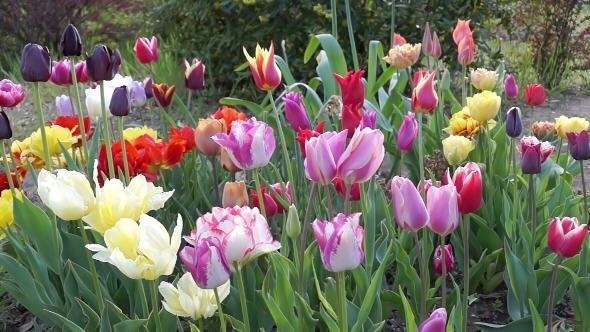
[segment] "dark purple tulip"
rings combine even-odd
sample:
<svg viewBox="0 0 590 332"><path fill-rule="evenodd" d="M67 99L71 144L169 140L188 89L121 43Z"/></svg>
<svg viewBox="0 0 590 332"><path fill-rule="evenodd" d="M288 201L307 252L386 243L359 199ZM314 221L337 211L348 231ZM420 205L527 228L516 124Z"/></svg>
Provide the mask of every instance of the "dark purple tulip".
<svg viewBox="0 0 590 332"><path fill-rule="evenodd" d="M513 107L508 110L506 117L506 131L507 135L513 138L519 137L522 132L522 124L520 116L520 109L517 107Z"/></svg>
<svg viewBox="0 0 590 332"><path fill-rule="evenodd" d="M66 56L80 56L82 53L82 41L79 33L76 27L72 24L68 24L64 30L61 37L58 47L59 54Z"/></svg>
<svg viewBox="0 0 590 332"><path fill-rule="evenodd" d="M0 112L0 140L13 138L12 137L12 132L9 120L5 112L1 111Z"/></svg>
<svg viewBox="0 0 590 332"><path fill-rule="evenodd" d="M187 89L194 90L200 90L204 88L205 78L205 65L201 61L197 59L193 59L191 64L184 58L183 66L185 78L185 85Z"/></svg>
<svg viewBox="0 0 590 332"><path fill-rule="evenodd" d="M153 81L151 77L147 77L144 81L144 86L146 98L148 99L153 97Z"/></svg>
<svg viewBox="0 0 590 332"><path fill-rule="evenodd" d="M361 125L362 123L362 128L369 127L367 128L375 129L376 127L376 119L377 113L374 111L369 111L365 110L364 112L363 110L362 120Z"/></svg>
<svg viewBox="0 0 590 332"><path fill-rule="evenodd" d="M95 82L107 80L111 80L119 70L121 63L121 57L118 50L113 51L105 45L100 44L95 46L94 51L86 60L86 70L89 77Z"/></svg>
<svg viewBox="0 0 590 332"><path fill-rule="evenodd" d="M576 160L586 160L590 159L590 138L588 132L584 130L583 132L577 133L571 132L567 134L569 145L570 153L572 157Z"/></svg>
<svg viewBox="0 0 590 332"><path fill-rule="evenodd" d="M521 146L522 159L521 160L521 169L524 174L536 174L540 173L542 164L541 159L541 144L539 143L537 144L528 145L524 146Z"/></svg>
<svg viewBox="0 0 590 332"><path fill-rule="evenodd" d="M49 53L48 48L35 44L29 43L24 46L21 57L21 73L24 80L30 82L47 82L51 75L51 70L52 64Z"/></svg>
<svg viewBox="0 0 590 332"><path fill-rule="evenodd" d="M109 106L109 109L112 115L122 117L120 116L125 116L129 115L130 108L128 91L126 86L121 86L114 89Z"/></svg>

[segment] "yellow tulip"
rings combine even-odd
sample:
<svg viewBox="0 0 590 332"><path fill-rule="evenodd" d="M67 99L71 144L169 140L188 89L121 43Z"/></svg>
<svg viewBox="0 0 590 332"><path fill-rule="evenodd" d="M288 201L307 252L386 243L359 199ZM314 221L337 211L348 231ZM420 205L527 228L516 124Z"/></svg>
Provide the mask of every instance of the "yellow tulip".
<svg viewBox="0 0 590 332"><path fill-rule="evenodd" d="M558 135L562 138L567 138L567 133L580 133L581 131L588 130L589 126L590 126L590 122L583 118L577 117L573 117L569 118L564 116L561 116L555 119L555 130Z"/></svg>
<svg viewBox="0 0 590 332"><path fill-rule="evenodd" d="M472 84L476 89L481 90L493 90L498 82L498 74L494 71L488 70L484 68L479 68L476 70L471 69L470 75L470 79Z"/></svg>
<svg viewBox="0 0 590 332"><path fill-rule="evenodd" d="M151 137L155 140L157 140L157 131L149 127L145 126L141 127L128 128L123 131L123 135L124 139L130 142L132 142L139 137L140 137L147 134L147 135Z"/></svg>
<svg viewBox="0 0 590 332"><path fill-rule="evenodd" d="M495 92L487 91L483 91L476 94L471 97L467 97L467 106L469 109L472 117L476 120L480 122L485 122L492 119L496 117L501 105L501 99Z"/></svg>
<svg viewBox="0 0 590 332"><path fill-rule="evenodd" d="M1 192L0 197L0 239L5 237L5 230L9 227L14 224L13 205L13 196L11 190L7 189ZM16 195L20 200L22 196L20 192L16 190Z"/></svg>
<svg viewBox="0 0 590 332"><path fill-rule="evenodd" d="M77 138L73 137L71 131L68 129L57 125L45 126L48 150L50 155L58 155L62 153L60 142L67 151L73 144L77 142ZM36 152L37 155L43 155L43 151L44 151L41 133L41 129L39 129L30 135L30 149Z"/></svg>
<svg viewBox="0 0 590 332"><path fill-rule="evenodd" d="M474 142L470 139L463 136L452 135L442 140L443 148L443 152L446 158L450 165L456 166L466 160L469 154L475 147Z"/></svg>
<svg viewBox="0 0 590 332"><path fill-rule="evenodd" d="M470 111L468 107L464 107L461 111L454 113L449 121L449 127L445 128L444 131L452 135L460 135L464 136L471 137L478 134L480 126L480 122L472 118ZM496 124L496 120L489 120L487 123L487 130L494 128Z"/></svg>
<svg viewBox="0 0 590 332"><path fill-rule="evenodd" d="M94 194L90 184L85 175L78 172L61 169L57 171L57 175L53 175L50 171L41 170L38 176L38 186L37 191L43 203L59 217L64 220L71 221L80 219L86 215L94 208L95 202Z"/></svg>

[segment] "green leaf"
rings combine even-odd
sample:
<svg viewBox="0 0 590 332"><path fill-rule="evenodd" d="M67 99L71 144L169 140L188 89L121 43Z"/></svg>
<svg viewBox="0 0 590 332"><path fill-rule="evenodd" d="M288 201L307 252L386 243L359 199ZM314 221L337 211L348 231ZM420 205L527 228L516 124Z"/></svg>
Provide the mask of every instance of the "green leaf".
<svg viewBox="0 0 590 332"><path fill-rule="evenodd" d="M263 109L260 105L253 102L237 98L229 97L224 97L226 98L221 98L219 101L220 104L234 106L241 106L246 108L255 114L256 117L261 117L262 114L264 110Z"/></svg>
<svg viewBox="0 0 590 332"><path fill-rule="evenodd" d="M329 331L332 332L340 332L340 330L338 326L336 321L327 312L324 306L320 306L320 315L322 319L322 320L326 325L327 326Z"/></svg>
<svg viewBox="0 0 590 332"><path fill-rule="evenodd" d="M84 332L84 329L77 325L76 324L65 317L55 312L48 310L44 310L48 313L60 321L63 325L62 324L63 331L80 332Z"/></svg>
<svg viewBox="0 0 590 332"><path fill-rule="evenodd" d="M537 310L535 305L531 299L529 299L529 309L530 309L533 326L533 328L532 332L544 332L545 328L544 323L540 316L538 311Z"/></svg>
<svg viewBox="0 0 590 332"><path fill-rule="evenodd" d="M406 331L409 332L417 332L418 330L417 325L415 321L415 317L410 305L400 285L399 289L399 293L403 304L405 320L406 324Z"/></svg>
<svg viewBox="0 0 590 332"><path fill-rule="evenodd" d="M304 53L304 62L307 63L310 59L314 52L320 44L327 55L328 60L332 69L332 72L342 75L346 74L347 68L345 58L342 49L336 39L330 34L318 34L320 35L313 36Z"/></svg>
<svg viewBox="0 0 590 332"><path fill-rule="evenodd" d="M512 322L506 325L501 325L485 323L478 322L474 324L481 327L484 332L514 332L533 331L533 324L530 316Z"/></svg>
<svg viewBox="0 0 590 332"><path fill-rule="evenodd" d="M129 320L123 321L118 323L113 326L115 332L133 332L138 331L146 324L147 320L148 319L137 319L135 320Z"/></svg>
<svg viewBox="0 0 590 332"><path fill-rule="evenodd" d="M185 116L188 122L192 127L196 127L197 126L197 122L193 116L189 111L187 107L178 94L174 94L173 98L173 102L177 105Z"/></svg>

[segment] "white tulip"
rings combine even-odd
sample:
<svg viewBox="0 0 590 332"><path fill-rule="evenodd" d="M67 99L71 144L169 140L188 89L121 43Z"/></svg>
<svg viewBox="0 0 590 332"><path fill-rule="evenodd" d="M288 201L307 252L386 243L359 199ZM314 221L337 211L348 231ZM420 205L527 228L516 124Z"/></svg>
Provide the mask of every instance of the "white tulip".
<svg viewBox="0 0 590 332"><path fill-rule="evenodd" d="M40 197L44 204L56 214L61 219L70 221L80 219L92 211L95 205L95 198L90 184L85 175L79 172L59 169L56 176L46 170L41 170L38 176L38 186L37 190Z"/></svg>

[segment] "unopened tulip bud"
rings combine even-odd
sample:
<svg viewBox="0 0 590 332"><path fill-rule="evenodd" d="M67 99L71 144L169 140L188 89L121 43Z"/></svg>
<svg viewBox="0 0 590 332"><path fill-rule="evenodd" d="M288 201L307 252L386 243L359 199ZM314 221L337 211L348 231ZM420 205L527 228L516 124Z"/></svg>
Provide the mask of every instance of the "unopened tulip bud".
<svg viewBox="0 0 590 332"><path fill-rule="evenodd" d="M146 97L148 99L153 97L153 81L151 77L147 77L144 81L143 83Z"/></svg>
<svg viewBox="0 0 590 332"><path fill-rule="evenodd" d="M438 105L438 97L436 92L434 88L434 77L436 73L433 72L426 76L427 77L422 78L413 91L412 98L411 102L413 111L416 112L429 113L433 111Z"/></svg>
<svg viewBox="0 0 590 332"><path fill-rule="evenodd" d="M35 44L28 43L23 47L21 58L21 72L23 79L28 82L47 82L51 75L52 62L51 61L48 48Z"/></svg>
<svg viewBox="0 0 590 332"><path fill-rule="evenodd" d="M440 308L435 310L434 310L428 319L421 323L418 329L418 332L444 332L446 328L447 322L447 313L445 308Z"/></svg>
<svg viewBox="0 0 590 332"><path fill-rule="evenodd" d="M418 132L418 124L415 118L415 113L409 111L405 116L403 121L398 131L396 145L399 150L406 152L412 151L413 144Z"/></svg>
<svg viewBox="0 0 590 332"><path fill-rule="evenodd" d="M151 40L145 37L139 37L136 41L134 48L135 55L139 62L143 64L149 64L158 61L158 41L156 37L152 36Z"/></svg>
<svg viewBox="0 0 590 332"><path fill-rule="evenodd" d="M157 84L152 82L152 88L153 94L155 98L158 102L161 107L166 108L171 104L172 100L175 90L175 85L169 86L165 83Z"/></svg>
<svg viewBox="0 0 590 332"><path fill-rule="evenodd" d="M0 112L0 140L6 140L12 138L12 131L9 120L5 112L1 111Z"/></svg>
<svg viewBox="0 0 590 332"><path fill-rule="evenodd" d="M185 82L185 87L190 90L200 90L204 88L205 78L205 66L201 60L197 59L193 59L191 64L184 58L183 66L184 70Z"/></svg>
<svg viewBox="0 0 590 332"><path fill-rule="evenodd" d="M286 227L287 234L290 238L294 239L298 238L301 232L301 226L300 222L297 208L292 204L289 209L287 219L287 223Z"/></svg>
<svg viewBox="0 0 590 332"><path fill-rule="evenodd" d="M133 81L129 90L130 102L132 106L137 107L143 106L145 104L147 97L146 98L145 87L144 89L143 83L137 81Z"/></svg>
<svg viewBox="0 0 590 332"><path fill-rule="evenodd" d="M438 36L436 32L433 32L432 37L432 45L431 56L436 59L438 59L441 57L442 53L442 51L440 43Z"/></svg>
<svg viewBox="0 0 590 332"><path fill-rule="evenodd" d="M588 232L588 224L582 224L581 226L576 218L565 217L561 219L555 216L550 223L548 230L548 245L551 250L561 256L567 258L575 256L581 251L583 242Z"/></svg>
<svg viewBox="0 0 590 332"><path fill-rule="evenodd" d="M432 263L434 271L439 275L443 275L443 261L445 265L445 271L447 274L453 271L454 265L454 261L453 248L450 243L446 245L441 245L437 246L434 252L432 259Z"/></svg>
<svg viewBox="0 0 590 332"><path fill-rule="evenodd" d="M59 54L66 57L73 56L80 56L82 53L82 41L79 33L76 27L72 24L68 24L64 30L61 37L58 47Z"/></svg>
<svg viewBox="0 0 590 332"><path fill-rule="evenodd" d="M220 160L223 167L227 172L234 173L240 170L240 168L233 162L229 156L227 151L225 149L221 149L220 154Z"/></svg>
<svg viewBox="0 0 590 332"><path fill-rule="evenodd" d="M195 132L196 136L196 141L198 150L202 153L207 156L214 156L219 154L221 148L211 137L216 134L221 133L226 133L225 121L209 118L206 119L200 119L197 127Z"/></svg>
<svg viewBox="0 0 590 332"><path fill-rule="evenodd" d="M506 117L506 131L507 135L513 138L519 137L522 132L522 124L520 116L520 109L517 107L513 107L508 110Z"/></svg>
<svg viewBox="0 0 590 332"><path fill-rule="evenodd" d="M70 59L65 59L61 61L53 62L52 73L50 77L51 82L57 85L71 85L72 81L70 63Z"/></svg>
<svg viewBox="0 0 590 332"><path fill-rule="evenodd" d="M578 160L586 160L590 159L590 138L587 130L582 132L578 133L571 132L567 134L568 142L570 153L573 159Z"/></svg>
<svg viewBox="0 0 590 332"><path fill-rule="evenodd" d="M362 123L362 128L366 128L375 129L376 127L376 119L377 113L374 111L369 111L365 110L364 112L363 110L362 120L361 125Z"/></svg>
<svg viewBox="0 0 590 332"><path fill-rule="evenodd" d="M57 112L59 116L73 116L77 114L76 108L72 106L72 103L68 95L61 95L56 97L55 104L56 104Z"/></svg>
<svg viewBox="0 0 590 332"><path fill-rule="evenodd" d="M518 96L519 90L516 80L513 74L511 73L507 73L504 82L504 91L505 95L509 98L515 98Z"/></svg>
<svg viewBox="0 0 590 332"><path fill-rule="evenodd" d="M285 116L289 124L295 131L307 129L310 127L310 123L305 106L303 103L301 93L297 92L288 92L282 99L284 103Z"/></svg>
<svg viewBox="0 0 590 332"><path fill-rule="evenodd" d="M223 194L222 199L222 207L246 206L249 204L247 191L245 183L242 181L238 181L234 182L226 182L224 186Z"/></svg>
<svg viewBox="0 0 590 332"><path fill-rule="evenodd" d="M114 51L106 46L101 44L95 46L93 53L86 59L86 71L89 77L95 82L112 80L119 69L121 64L121 57L118 50Z"/></svg>
<svg viewBox="0 0 590 332"><path fill-rule="evenodd" d="M130 108L129 103L128 91L126 86L121 86L114 89L109 105L109 109L112 115L121 117L129 115Z"/></svg>
<svg viewBox="0 0 590 332"><path fill-rule="evenodd" d="M432 55L432 40L429 23L427 22L425 25L423 34L422 45L422 51L425 56L429 56Z"/></svg>

